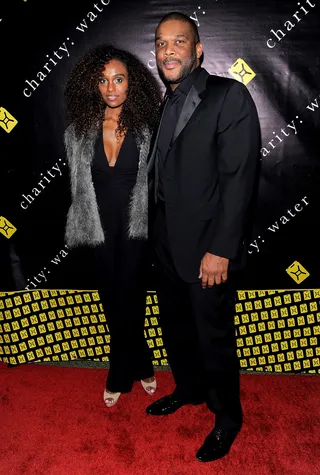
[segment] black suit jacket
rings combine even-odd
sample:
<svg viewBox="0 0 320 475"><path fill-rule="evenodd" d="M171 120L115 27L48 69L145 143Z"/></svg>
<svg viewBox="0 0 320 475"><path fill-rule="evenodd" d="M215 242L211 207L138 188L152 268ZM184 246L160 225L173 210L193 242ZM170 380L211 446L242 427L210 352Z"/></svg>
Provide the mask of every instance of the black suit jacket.
<svg viewBox="0 0 320 475"><path fill-rule="evenodd" d="M260 159L261 137L259 120L256 107L247 88L237 80L211 75L203 68L187 97L174 132L172 143L164 163L164 192L166 207L167 230L173 259L177 272L184 281L192 283L198 281L200 262L206 252L231 259L229 270L243 267L246 250L246 237L252 224L253 208L256 199ZM157 164L157 146L158 134L156 134L148 165L149 183L149 197L153 202L156 195L157 183L155 168ZM154 209L151 201L150 212Z"/></svg>

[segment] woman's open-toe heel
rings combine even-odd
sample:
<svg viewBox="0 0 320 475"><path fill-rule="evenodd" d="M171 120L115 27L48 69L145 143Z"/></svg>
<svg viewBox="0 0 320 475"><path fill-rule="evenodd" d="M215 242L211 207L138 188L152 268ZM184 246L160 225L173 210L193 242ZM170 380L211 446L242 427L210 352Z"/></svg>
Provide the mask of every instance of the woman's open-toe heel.
<svg viewBox="0 0 320 475"><path fill-rule="evenodd" d="M114 406L117 402L121 394L121 392L113 393L109 393L105 388L104 393L104 401L106 405L108 408Z"/></svg>
<svg viewBox="0 0 320 475"><path fill-rule="evenodd" d="M141 383L143 388L149 395L153 395L156 391L157 383L155 376L152 382L147 382L143 380L141 380Z"/></svg>

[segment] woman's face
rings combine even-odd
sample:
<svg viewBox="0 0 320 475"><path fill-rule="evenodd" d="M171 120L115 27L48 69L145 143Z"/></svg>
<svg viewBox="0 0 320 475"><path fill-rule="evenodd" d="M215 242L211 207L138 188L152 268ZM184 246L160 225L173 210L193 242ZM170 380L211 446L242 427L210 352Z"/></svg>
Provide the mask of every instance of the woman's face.
<svg viewBox="0 0 320 475"><path fill-rule="evenodd" d="M108 107L112 108L116 108L120 107L124 103L127 98L128 80L128 74L126 66L121 62L119 60L113 59L105 65L103 72L99 78L99 82L98 86L101 94Z"/></svg>

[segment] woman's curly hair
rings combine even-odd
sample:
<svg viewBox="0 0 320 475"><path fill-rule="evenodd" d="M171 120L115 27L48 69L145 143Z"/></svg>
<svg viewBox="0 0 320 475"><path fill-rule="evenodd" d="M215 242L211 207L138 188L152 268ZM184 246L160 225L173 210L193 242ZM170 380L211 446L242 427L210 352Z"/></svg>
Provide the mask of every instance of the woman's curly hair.
<svg viewBox="0 0 320 475"><path fill-rule="evenodd" d="M65 88L65 93L68 121L74 125L76 135L80 137L92 131L103 122L106 104L102 98L98 86L98 81L106 63L114 59L118 60L126 66L128 73L128 83L127 98L119 115L116 133L121 134L129 130L138 138L142 138L142 131L147 127L151 132L159 122L159 112L162 96L160 87L156 79L148 68L133 54L127 51L116 48L111 45L100 45L84 54L70 73Z"/></svg>

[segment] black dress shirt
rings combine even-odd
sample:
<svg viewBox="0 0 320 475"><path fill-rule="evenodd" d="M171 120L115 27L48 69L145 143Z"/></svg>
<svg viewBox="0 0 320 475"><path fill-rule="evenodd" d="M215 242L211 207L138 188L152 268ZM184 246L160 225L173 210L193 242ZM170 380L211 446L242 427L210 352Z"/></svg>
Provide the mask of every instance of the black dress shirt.
<svg viewBox="0 0 320 475"><path fill-rule="evenodd" d="M199 66L194 70L184 79L180 82L177 88L173 92L170 86L168 87L166 92L167 102L165 106L160 129L157 147L157 153L158 157L157 162L158 188L158 199L165 201L163 190L163 175L165 159L170 149L171 143L175 128L182 110L183 105L188 94L191 88L199 74L202 68Z"/></svg>

